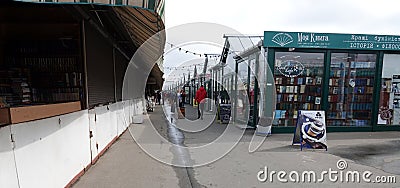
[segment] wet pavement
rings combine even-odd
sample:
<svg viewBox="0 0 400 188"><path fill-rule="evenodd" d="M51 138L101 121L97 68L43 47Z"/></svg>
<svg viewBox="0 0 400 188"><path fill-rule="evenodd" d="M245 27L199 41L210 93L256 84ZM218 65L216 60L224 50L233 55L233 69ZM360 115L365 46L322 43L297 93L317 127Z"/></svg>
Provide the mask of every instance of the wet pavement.
<svg viewBox="0 0 400 188"><path fill-rule="evenodd" d="M291 144L293 134L272 134L255 153L248 153L248 147L254 130L247 130L238 144L232 151L222 158L212 163L199 167L192 168L188 167L174 167L161 163L150 157L145 155L132 139L127 142L130 135L124 134L96 164L81 179L75 187L195 187L322 187L400 187L400 132L372 132L328 133L328 151L323 150L308 150L300 151L299 147ZM339 159L345 159L349 165L348 169L362 171L371 171L374 175L387 176L396 176L397 183L377 184L363 182L357 183L340 183L336 182L310 183L302 183L260 182L257 178L257 173L266 166L270 169L275 171L284 170L288 171L293 170L301 171L312 170L319 172L331 168L335 169ZM206 144L216 139L226 130L227 126L235 126L230 124L220 124L215 122L205 129L197 133L183 132L176 128L168 115L164 114L161 106L157 106L154 112L149 112L149 119L160 135L177 145L186 146L194 146ZM193 157L186 149L181 150L169 150L173 155L173 161L192 163ZM197 109L186 104L186 116L191 120L196 121ZM118 159L129 154L128 161ZM120 175L119 168L125 169L126 174ZM123 146L127 150L121 150L121 141Z"/></svg>
<svg viewBox="0 0 400 188"><path fill-rule="evenodd" d="M400 140L393 140L380 143L371 143L363 145L349 146L337 146L329 149L329 153L338 156L355 161L360 164L374 167L382 170L389 173L400 175Z"/></svg>

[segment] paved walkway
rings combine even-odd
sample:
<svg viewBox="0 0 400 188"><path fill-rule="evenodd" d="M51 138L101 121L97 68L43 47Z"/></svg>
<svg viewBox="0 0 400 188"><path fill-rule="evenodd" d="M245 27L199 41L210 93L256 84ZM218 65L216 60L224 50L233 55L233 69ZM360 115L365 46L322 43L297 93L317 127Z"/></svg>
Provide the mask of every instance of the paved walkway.
<svg viewBox="0 0 400 188"><path fill-rule="evenodd" d="M247 152L253 131L246 131L244 136L235 148L228 154L222 158L208 165L192 168L178 168L163 164L146 155L138 146L127 131L122 136L77 183L74 187L322 187L400 187L400 132L329 133L327 137L329 147L328 151L316 150L310 150L300 151L299 146L292 146L291 143L293 134L272 134L255 153ZM322 171L331 169L338 170L336 162L340 159L346 159L348 166L347 170L363 172L367 170L374 174L370 177L381 176L395 176L398 183L382 184L362 182L358 183L346 183L332 182L326 177L323 183L280 183L275 175L273 181L260 182L257 178L257 174L267 165L269 172L283 170L288 173L293 170L300 172L312 170L319 175ZM184 133L184 144L189 146L208 143L218 137L229 125L214 123L204 131L197 133ZM168 137L168 123L163 115L161 107L157 106L154 112L149 116L161 136ZM186 116L198 112L193 107L187 106Z"/></svg>
<svg viewBox="0 0 400 188"><path fill-rule="evenodd" d="M150 157L144 152L140 148L135 142L129 132L128 129L91 168L85 173L73 187L78 188L98 188L127 187L147 187L151 188L166 187L177 187L180 183L176 173L172 167L163 164ZM166 134L166 129L162 125L165 125L165 120L161 115L161 108L157 106L154 113L150 113L149 116L159 123L154 123L154 125L160 125L158 129L161 134L165 136Z"/></svg>

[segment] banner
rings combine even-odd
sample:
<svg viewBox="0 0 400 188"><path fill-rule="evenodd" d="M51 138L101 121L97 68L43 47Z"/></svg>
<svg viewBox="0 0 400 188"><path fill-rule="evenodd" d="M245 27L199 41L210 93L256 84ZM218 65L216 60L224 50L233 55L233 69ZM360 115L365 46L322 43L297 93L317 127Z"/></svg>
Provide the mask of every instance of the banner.
<svg viewBox="0 0 400 188"><path fill-rule="evenodd" d="M302 149L303 147L315 149L327 149L326 128L325 115L325 111L318 111L300 110L298 114L296 129L294 135L293 144L300 144Z"/></svg>

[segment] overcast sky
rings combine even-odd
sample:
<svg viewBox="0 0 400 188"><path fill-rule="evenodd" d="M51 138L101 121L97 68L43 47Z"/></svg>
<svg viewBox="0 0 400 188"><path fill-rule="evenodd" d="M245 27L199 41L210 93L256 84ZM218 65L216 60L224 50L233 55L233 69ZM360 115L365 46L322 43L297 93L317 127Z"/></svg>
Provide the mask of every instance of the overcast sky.
<svg viewBox="0 0 400 188"><path fill-rule="evenodd" d="M209 22L224 25L232 28L245 35L263 35L263 31L282 31L305 32L346 33L372 34L393 35L400 35L400 0L249 0L245 1L233 0L166 0L166 7L165 22L168 36L168 28L188 23L199 22ZM192 61L194 57L186 57L178 52L169 55L164 62L164 66L179 66L183 61ZM167 77L174 75L180 77L183 73L174 71L164 70ZM206 53L195 47L187 47L196 52ZM213 48L215 53L221 53L222 50L218 48ZM166 80L174 79L171 77Z"/></svg>
<svg viewBox="0 0 400 188"><path fill-rule="evenodd" d="M400 35L400 1L396 0L249 0L245 1L233 0L166 0L166 26L170 27L186 23L195 22L211 22L225 25L237 30L243 34L253 34L262 35L264 30L281 31L323 32L336 33L386 34Z"/></svg>

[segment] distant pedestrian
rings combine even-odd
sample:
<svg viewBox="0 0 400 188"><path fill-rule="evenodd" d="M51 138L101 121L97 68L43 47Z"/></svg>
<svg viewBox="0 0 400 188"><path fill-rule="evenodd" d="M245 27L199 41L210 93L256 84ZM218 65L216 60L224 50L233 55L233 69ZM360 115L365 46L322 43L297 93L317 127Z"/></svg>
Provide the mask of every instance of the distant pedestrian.
<svg viewBox="0 0 400 188"><path fill-rule="evenodd" d="M201 87L197 90L196 94L195 99L198 104L198 118L199 118L203 119L205 98L207 97L207 93L202 84Z"/></svg>
<svg viewBox="0 0 400 188"><path fill-rule="evenodd" d="M161 105L161 93L159 90L157 93L157 100L159 105Z"/></svg>
<svg viewBox="0 0 400 188"><path fill-rule="evenodd" d="M184 107L184 105L186 98L186 94L184 90L182 88L181 93L182 102L181 107Z"/></svg>
<svg viewBox="0 0 400 188"><path fill-rule="evenodd" d="M180 107L182 107L182 96L180 91L177 92L177 99L179 108Z"/></svg>

